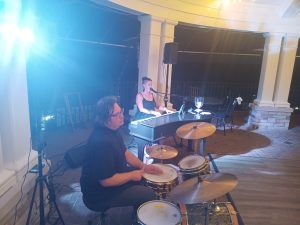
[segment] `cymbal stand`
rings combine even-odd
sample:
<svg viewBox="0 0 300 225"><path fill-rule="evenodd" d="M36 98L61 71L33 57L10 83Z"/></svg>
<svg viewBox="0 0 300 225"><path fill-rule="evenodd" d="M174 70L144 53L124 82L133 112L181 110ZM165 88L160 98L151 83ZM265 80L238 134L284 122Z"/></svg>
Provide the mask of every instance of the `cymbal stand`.
<svg viewBox="0 0 300 225"><path fill-rule="evenodd" d="M209 223L209 211L211 207L211 204L207 202L207 203L204 204L204 225L208 225ZM199 183L203 182L203 178L199 175L197 175L198 181Z"/></svg>
<svg viewBox="0 0 300 225"><path fill-rule="evenodd" d="M207 205L210 203L205 204L204 211L205 209L205 219L204 217L205 221L204 219L204 225L208 225L209 223L209 205Z"/></svg>
<svg viewBox="0 0 300 225"><path fill-rule="evenodd" d="M163 164L163 160L162 157L163 153L163 149L164 148L160 147L160 163Z"/></svg>
<svg viewBox="0 0 300 225"><path fill-rule="evenodd" d="M198 153L199 155L204 157L204 150L205 140L206 142L205 138L201 138L196 141L199 141L199 152Z"/></svg>

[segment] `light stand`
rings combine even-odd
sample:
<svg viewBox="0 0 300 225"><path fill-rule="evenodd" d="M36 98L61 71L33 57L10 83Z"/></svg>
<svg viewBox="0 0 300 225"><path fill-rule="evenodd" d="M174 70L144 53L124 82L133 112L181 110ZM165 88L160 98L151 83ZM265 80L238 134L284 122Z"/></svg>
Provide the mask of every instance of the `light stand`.
<svg viewBox="0 0 300 225"><path fill-rule="evenodd" d="M40 225L45 225L45 221L44 202L44 192L43 188L45 183L47 189L49 194L49 202L53 203L58 214L59 218L63 225L65 225L65 224L62 217L60 212L57 206L55 198L55 194L53 188L50 188L47 180L47 176L42 174L44 173L42 172L43 166L42 162L43 150L45 148L46 144L43 139L43 134L45 130L45 121L42 117L40 126L38 130L40 133L37 149L38 153L38 169L37 171L38 175L36 179L34 188L31 201L27 218L26 225L30 225L30 219L31 215L37 187L39 187L39 211Z"/></svg>

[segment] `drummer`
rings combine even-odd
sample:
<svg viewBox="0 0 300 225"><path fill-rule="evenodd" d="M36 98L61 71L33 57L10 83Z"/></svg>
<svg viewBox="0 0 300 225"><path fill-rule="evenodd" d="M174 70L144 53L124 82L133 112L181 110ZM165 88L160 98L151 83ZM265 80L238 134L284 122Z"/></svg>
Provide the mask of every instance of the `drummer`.
<svg viewBox="0 0 300 225"><path fill-rule="evenodd" d="M89 138L86 156L84 160L80 182L84 202L87 207L92 210L97 211L114 207L132 206L136 209L142 204L148 201L156 199L156 196L153 190L140 184L144 172L154 174L158 174L162 173L161 169L153 165L146 165L142 162L133 154L125 148L123 140L118 132L118 128L123 125L124 120L123 111L119 105L116 97L109 96L99 100L96 107L96 121L94 130ZM131 168L126 165L132 166Z"/></svg>

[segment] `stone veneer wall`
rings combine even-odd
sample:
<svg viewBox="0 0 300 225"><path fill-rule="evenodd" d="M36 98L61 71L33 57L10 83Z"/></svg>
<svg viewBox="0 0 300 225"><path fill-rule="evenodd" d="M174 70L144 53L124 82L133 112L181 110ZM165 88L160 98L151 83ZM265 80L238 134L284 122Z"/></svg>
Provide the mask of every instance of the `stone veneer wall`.
<svg viewBox="0 0 300 225"><path fill-rule="evenodd" d="M252 126L254 126L260 129L289 129L290 117L293 110L292 108L282 107L277 107L263 106L253 105L251 108L250 114L248 120L248 124Z"/></svg>

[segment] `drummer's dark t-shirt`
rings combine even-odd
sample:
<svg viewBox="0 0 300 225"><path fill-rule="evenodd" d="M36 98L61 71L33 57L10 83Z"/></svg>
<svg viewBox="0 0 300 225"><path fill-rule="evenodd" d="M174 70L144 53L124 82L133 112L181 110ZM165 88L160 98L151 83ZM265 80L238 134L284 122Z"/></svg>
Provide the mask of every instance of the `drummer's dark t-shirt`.
<svg viewBox="0 0 300 225"><path fill-rule="evenodd" d="M81 189L84 199L91 204L103 204L116 194L130 185L130 183L125 184L120 186L112 187L102 187L99 181L113 176L116 172L117 173L127 172L131 170L127 165L125 154L126 148L124 144L123 140L121 136L118 132L105 127L98 126L96 125L94 130L91 135L88 141L87 147L87 151L85 157L82 169L81 180L80 178Z"/></svg>

